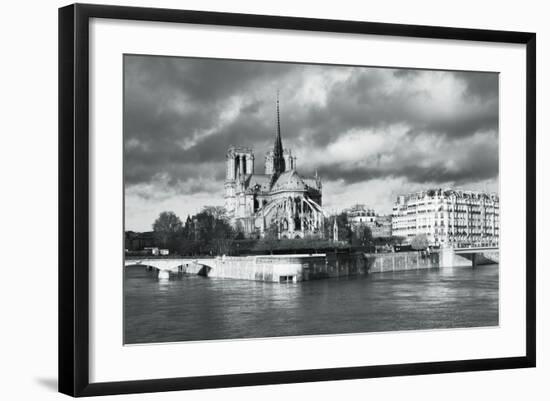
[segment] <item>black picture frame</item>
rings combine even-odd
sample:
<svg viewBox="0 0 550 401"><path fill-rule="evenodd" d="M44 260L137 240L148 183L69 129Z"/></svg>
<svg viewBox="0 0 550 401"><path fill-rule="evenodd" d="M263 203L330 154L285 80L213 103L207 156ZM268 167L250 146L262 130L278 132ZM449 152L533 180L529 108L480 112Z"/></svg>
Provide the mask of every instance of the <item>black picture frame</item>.
<svg viewBox="0 0 550 401"><path fill-rule="evenodd" d="M536 189L535 185L536 145L536 33L380 23L194 11L98 5L74 4L59 9L59 295L59 391L72 396L86 396L243 386L411 375L535 367L536 360L535 272L536 268ZM524 44L526 48L526 190L526 351L525 356L515 357L388 365L222 375L95 383L89 382L89 193L89 118L88 114L89 78L88 72L89 50L89 22L91 18L169 22L242 27L395 36Z"/></svg>

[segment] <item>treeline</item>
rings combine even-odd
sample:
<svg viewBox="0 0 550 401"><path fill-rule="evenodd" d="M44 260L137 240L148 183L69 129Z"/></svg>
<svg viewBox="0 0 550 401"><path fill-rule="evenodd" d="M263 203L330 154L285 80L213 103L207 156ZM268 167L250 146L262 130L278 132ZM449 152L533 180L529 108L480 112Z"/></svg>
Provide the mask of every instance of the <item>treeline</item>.
<svg viewBox="0 0 550 401"><path fill-rule="evenodd" d="M279 253L304 253L325 252L333 250L359 250L372 253L377 246L398 242L398 239L387 239L373 238L370 228L366 225L352 228L348 221L345 213L325 218L324 225L324 239L313 237L298 239L279 238L276 226L267 227L264 238L246 238L242 229L238 224L236 228L230 226L223 207L213 206L207 206L199 213L193 216L188 216L184 222L173 212L162 212L153 224L153 231L154 245L160 248L167 249L173 254L184 256L207 255L233 255ZM334 226L336 220L337 241L334 240L335 231Z"/></svg>
<svg viewBox="0 0 550 401"><path fill-rule="evenodd" d="M199 213L192 217L188 216L184 224L174 212L162 212L153 224L153 231L156 245L160 247L169 249L172 254L187 255L214 255L229 254L231 250L233 240L238 236L238 232L232 228L225 217L225 210L221 207L210 207L206 207Z"/></svg>

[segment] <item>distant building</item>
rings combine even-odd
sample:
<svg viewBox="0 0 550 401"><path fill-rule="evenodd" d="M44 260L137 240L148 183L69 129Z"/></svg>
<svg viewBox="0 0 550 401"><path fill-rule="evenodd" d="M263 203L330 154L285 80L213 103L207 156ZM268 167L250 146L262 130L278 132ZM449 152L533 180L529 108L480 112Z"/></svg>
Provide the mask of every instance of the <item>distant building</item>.
<svg viewBox="0 0 550 401"><path fill-rule="evenodd" d="M252 148L231 146L226 153L226 172L224 201L227 214L233 226L242 231L246 237L264 237L266 233L275 234L279 238L303 238L307 236L323 237L324 216L322 208L322 184L319 176L307 177L297 172L296 159L288 149L283 149L280 126L279 109L279 101L277 97L277 123L274 147L265 156L265 174L256 173L254 166L255 157Z"/></svg>
<svg viewBox="0 0 550 401"><path fill-rule="evenodd" d="M352 227L352 228L362 224L372 225L376 219L376 214L374 210L366 207L364 204L357 204L345 210L347 216L348 222Z"/></svg>
<svg viewBox="0 0 550 401"><path fill-rule="evenodd" d="M426 234L430 245L471 246L498 246L499 240L499 198L497 194L471 191L433 189L405 195L399 195L393 208L392 219L392 234L410 239L418 234Z"/></svg>
<svg viewBox="0 0 550 401"><path fill-rule="evenodd" d="M388 238L392 236L392 215L377 215L374 223L370 227L373 238Z"/></svg>
<svg viewBox="0 0 550 401"><path fill-rule="evenodd" d="M381 237L390 237L392 233L391 216L377 215L374 209L366 207L364 204L357 204L345 210L349 224L352 230L354 230L359 226L364 225L369 227L374 238Z"/></svg>

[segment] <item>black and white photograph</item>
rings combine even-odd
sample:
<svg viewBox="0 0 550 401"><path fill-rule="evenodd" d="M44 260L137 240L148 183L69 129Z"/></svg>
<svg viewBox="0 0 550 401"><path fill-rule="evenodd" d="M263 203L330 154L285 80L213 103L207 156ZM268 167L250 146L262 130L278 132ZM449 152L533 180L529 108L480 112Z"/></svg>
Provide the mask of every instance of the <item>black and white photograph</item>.
<svg viewBox="0 0 550 401"><path fill-rule="evenodd" d="M124 222L125 232L124 301L124 344L129 344L484 327L499 326L499 74L494 72L454 71L140 55L124 55Z"/></svg>
<svg viewBox="0 0 550 401"><path fill-rule="evenodd" d="M81 3L33 0L5 3L3 25L4 145L1 149L3 203L2 380L0 399L54 401L72 398L109 396L108 400L267 401L364 399L410 401L549 400L550 357L548 313L550 276L543 267L550 258L550 214L544 205L550 197L550 120L550 74L539 73L550 69L550 26L544 2L461 1L331 2L225 0L95 1Z"/></svg>

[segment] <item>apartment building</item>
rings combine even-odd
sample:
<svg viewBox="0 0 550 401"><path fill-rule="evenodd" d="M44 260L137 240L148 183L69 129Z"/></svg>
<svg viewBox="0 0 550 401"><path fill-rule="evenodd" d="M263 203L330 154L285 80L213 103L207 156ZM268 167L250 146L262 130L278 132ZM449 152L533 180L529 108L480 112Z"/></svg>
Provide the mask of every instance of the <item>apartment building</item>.
<svg viewBox="0 0 550 401"><path fill-rule="evenodd" d="M499 238L499 199L497 194L472 191L432 189L398 196L393 208L392 217L392 235L404 237L408 239L420 234L426 235L430 244L435 246L448 245L457 247L470 246L498 246Z"/></svg>
<svg viewBox="0 0 550 401"><path fill-rule="evenodd" d="M391 220L392 216L379 215L371 208L366 207L364 204L357 204L345 210L348 221L353 231L360 225L365 225L369 227L374 238L381 237L390 237L392 234Z"/></svg>

